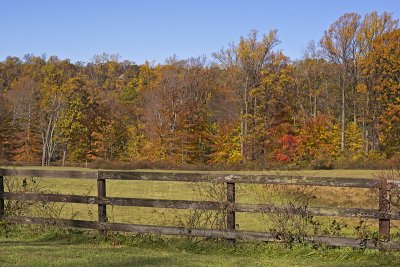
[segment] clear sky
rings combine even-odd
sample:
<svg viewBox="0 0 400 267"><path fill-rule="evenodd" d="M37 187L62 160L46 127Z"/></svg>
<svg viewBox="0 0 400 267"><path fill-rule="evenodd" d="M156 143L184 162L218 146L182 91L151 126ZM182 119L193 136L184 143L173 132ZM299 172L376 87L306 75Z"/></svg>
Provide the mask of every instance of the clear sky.
<svg viewBox="0 0 400 267"><path fill-rule="evenodd" d="M340 16L347 12L356 12L363 15L374 10L379 12L388 11L396 18L400 18L400 0L277 0L273 1L239 0L147 0L136 1L109 0L0 0L0 61L11 55L20 57L29 53L37 55L56 55L63 59L68 57L73 62L80 61L89 62L94 54L108 53L113 54L117 53L123 58L140 64L147 60L162 63L167 58L175 54L179 58L205 55L209 57L215 52L233 42L237 42L241 36L247 35L253 28L264 34L273 29L277 29L281 44L277 47L292 59L301 58L303 50L311 39L318 41L326 29Z"/></svg>

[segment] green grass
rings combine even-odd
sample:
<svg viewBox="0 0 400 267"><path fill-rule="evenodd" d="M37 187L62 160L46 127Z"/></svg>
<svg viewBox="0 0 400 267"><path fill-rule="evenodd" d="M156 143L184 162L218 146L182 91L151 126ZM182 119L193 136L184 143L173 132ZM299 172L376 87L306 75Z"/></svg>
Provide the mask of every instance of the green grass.
<svg viewBox="0 0 400 267"><path fill-rule="evenodd" d="M400 266L400 254L392 252L382 252L375 250L356 250L344 248L336 249L320 248L314 249L306 245L298 245L291 248L287 248L280 244L252 243L239 242L234 248L222 242L208 241L193 242L186 239L151 236L119 235L115 234L104 238L95 232L71 231L49 229L45 231L37 230L27 227L21 227L16 230L7 233L7 238L3 232L0 236L0 266Z"/></svg>

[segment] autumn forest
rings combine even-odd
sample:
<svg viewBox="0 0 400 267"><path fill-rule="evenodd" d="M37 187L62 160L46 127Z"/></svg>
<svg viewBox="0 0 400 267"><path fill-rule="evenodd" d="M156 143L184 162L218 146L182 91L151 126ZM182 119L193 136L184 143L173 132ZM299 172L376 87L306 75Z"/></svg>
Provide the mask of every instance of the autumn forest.
<svg viewBox="0 0 400 267"><path fill-rule="evenodd" d="M354 13L345 14L332 23L319 40L309 42L301 59L291 60L280 49L279 31L275 30L263 33L254 30L213 54L212 58L199 57L182 60L174 56L168 59L162 64L147 63L139 65L112 54L95 55L90 63L72 63L67 59L29 55L19 58L10 56L0 62L0 162L18 162L39 165L60 165L98 161L123 162L143 161L201 165L257 163L264 165L276 164L305 167L330 167L347 162L389 161L400 156L400 32L397 21L391 14L372 12L364 16Z"/></svg>

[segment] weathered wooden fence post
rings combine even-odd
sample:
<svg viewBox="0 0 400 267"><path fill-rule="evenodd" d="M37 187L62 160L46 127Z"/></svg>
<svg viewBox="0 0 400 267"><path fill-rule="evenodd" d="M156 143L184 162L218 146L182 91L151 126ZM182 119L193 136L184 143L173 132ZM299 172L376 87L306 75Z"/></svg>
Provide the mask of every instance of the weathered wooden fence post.
<svg viewBox="0 0 400 267"><path fill-rule="evenodd" d="M5 215L5 211L4 198L4 180L3 175L2 177L0 173L0 216L1 216Z"/></svg>
<svg viewBox="0 0 400 267"><path fill-rule="evenodd" d="M228 203L226 219L227 226L227 230L230 231L235 231L235 224L236 226L235 217L235 208L234 210L235 202L235 183L227 182L227 203ZM228 239L228 242L232 245L236 244L235 243L235 239Z"/></svg>
<svg viewBox="0 0 400 267"><path fill-rule="evenodd" d="M390 209L390 193L387 181L386 179L381 179L379 189L379 211L382 213L387 213ZM379 221L379 232L380 236L387 240L389 240L390 234L390 220L385 218L380 218Z"/></svg>
<svg viewBox="0 0 400 267"><path fill-rule="evenodd" d="M106 180L103 178L101 177L97 179L98 198L105 198L106 196ZM104 204L98 204L98 221L99 223L103 222L107 222L107 218L106 205Z"/></svg>

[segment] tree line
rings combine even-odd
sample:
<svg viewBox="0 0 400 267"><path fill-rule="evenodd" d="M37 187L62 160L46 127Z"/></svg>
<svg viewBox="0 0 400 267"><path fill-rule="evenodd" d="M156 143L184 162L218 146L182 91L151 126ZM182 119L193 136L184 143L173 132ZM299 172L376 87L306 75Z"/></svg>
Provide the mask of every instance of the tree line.
<svg viewBox="0 0 400 267"><path fill-rule="evenodd" d="M202 57L179 60L175 56L166 60L164 64L137 64L121 59L116 55L103 54L95 56L90 63L75 63L52 56L48 58L29 55L19 58L11 56L0 62L0 161L30 162L45 165L55 162L63 165L67 162L87 162L99 159L109 161L136 161L141 160L199 164L251 162L273 162L306 166L314 164L328 165L338 160L386 159L400 156L400 33L397 20L388 13L371 12L363 17L355 13L347 13L339 18L326 30L318 43L310 42L301 60L292 61L279 50L279 41L276 29L262 35L253 30L237 42L213 54L212 61Z"/></svg>

